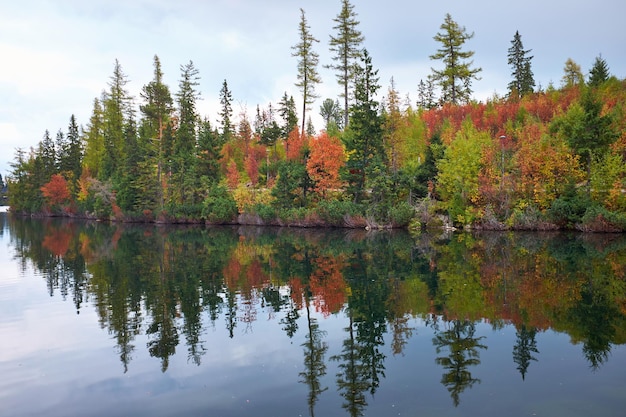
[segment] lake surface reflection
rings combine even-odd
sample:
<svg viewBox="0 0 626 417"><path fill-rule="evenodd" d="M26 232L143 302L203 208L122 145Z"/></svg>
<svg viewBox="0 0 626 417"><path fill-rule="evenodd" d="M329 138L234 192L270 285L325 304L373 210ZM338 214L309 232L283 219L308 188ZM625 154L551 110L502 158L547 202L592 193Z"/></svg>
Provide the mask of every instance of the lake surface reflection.
<svg viewBox="0 0 626 417"><path fill-rule="evenodd" d="M403 232L326 231L262 228L159 227L13 218L1 213L0 226L0 416L317 416L533 416L623 416L626 404L626 239L623 235L538 234L426 235L414 238Z"/></svg>

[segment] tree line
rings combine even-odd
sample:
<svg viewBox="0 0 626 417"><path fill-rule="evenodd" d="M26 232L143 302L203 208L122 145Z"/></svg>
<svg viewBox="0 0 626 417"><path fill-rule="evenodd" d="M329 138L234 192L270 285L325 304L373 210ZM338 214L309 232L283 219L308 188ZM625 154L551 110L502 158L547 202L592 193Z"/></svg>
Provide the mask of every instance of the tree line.
<svg viewBox="0 0 626 417"><path fill-rule="evenodd" d="M362 46L364 41L353 4L343 0L328 44L334 57L330 65L342 90L339 99L325 98L319 109L325 127L317 134L308 114L318 96L314 88L319 82L317 44L302 8L298 28L299 40L291 49L297 61L297 86L302 94L301 120L293 97L285 93L276 106L257 107L252 121L244 112L236 120L232 108L233 96L225 79L220 90L219 122L214 126L197 112L199 72L191 61L181 66L177 92L164 83L160 59L154 56L152 80L141 88L139 106L127 90L128 79L117 60L106 90L94 101L90 121L80 130L73 115L66 133L60 130L54 139L47 130L35 150L18 149L8 183L11 209L17 213L76 216L127 221L238 223L355 227L413 227L441 226L522 229L578 228L584 230L626 231L624 81L611 76L607 62L599 55L586 78L572 58L566 61L560 87L536 88L530 54L517 31L506 54L512 72L507 94L481 102L472 101L472 84L482 70L471 61L474 52L466 49L465 42L474 36L447 14L434 38L441 46L430 58L441 65L417 85L417 102L404 102L392 79L384 97L372 55Z"/></svg>

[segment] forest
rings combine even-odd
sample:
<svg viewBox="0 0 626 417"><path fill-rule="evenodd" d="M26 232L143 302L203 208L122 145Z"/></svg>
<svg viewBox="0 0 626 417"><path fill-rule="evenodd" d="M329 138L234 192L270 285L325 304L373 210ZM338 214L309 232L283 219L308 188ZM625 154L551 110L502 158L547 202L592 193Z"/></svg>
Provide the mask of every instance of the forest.
<svg viewBox="0 0 626 417"><path fill-rule="evenodd" d="M72 114L66 131L59 130L54 138L47 130L37 147L17 150L7 182L10 208L16 214L78 217L125 222L244 224L319 227L382 228L407 227L415 231L436 227L500 230L566 230L626 232L626 81L610 74L607 62L599 55L586 75L573 59L566 60L560 86L537 87L532 70L531 49L525 49L517 31L506 54L512 72L507 94L482 101L473 100L471 85L480 72L464 42L474 36L447 14L434 39L442 45L430 58L435 66L429 76L417 83L417 100L412 102L391 83L383 92L371 54L366 50L353 4L344 0L328 45L333 57L332 68L342 92L338 99L325 98L318 109L325 125L317 133L309 116L317 99L319 55L314 51L319 41L312 34L303 9L299 25L299 38L291 50L297 64L297 85L303 96L300 104L286 92L275 105L257 106L254 116L232 114L233 95L226 80L221 84L219 122L214 125L197 111L199 72L191 61L181 66L177 92L164 83L160 59L155 54L153 79L141 88L139 100L128 93L128 79L117 59L106 89L94 100L91 117L83 128Z"/></svg>

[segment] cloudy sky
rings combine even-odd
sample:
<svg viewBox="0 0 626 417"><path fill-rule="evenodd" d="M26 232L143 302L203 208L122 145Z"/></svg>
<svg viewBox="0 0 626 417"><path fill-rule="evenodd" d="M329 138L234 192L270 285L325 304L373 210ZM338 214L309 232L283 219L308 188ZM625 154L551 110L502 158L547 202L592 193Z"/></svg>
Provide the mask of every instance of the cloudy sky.
<svg viewBox="0 0 626 417"><path fill-rule="evenodd" d="M8 175L17 148L30 149L40 141L46 129L54 136L59 129L66 131L70 116L74 113L80 125L87 125L94 99L106 88L117 58L129 79L128 90L139 102L139 91L153 76L153 55L159 55L166 80L173 94L177 91L181 65L192 61L199 71L202 100L199 105L200 114L216 122L221 83L226 79L233 96L235 116L243 110L252 115L256 107L278 102L286 90L298 103L302 98L295 87L297 62L290 48L298 42L299 9L303 8L313 35L321 41L315 47L320 56L320 73L323 83L315 89L321 97L313 107L314 121L320 129L318 110L323 98L338 98L339 89L334 73L321 67L332 62L327 43L342 2L338 0L17 0L0 2L0 174ZM496 94L505 95L511 71L507 63L507 53L516 30L520 32L524 47L533 51L532 67L538 86L560 85L565 60L572 58L586 74L599 54L606 60L612 75L626 79L626 31L623 27L626 5L622 0L529 0L514 3L500 0L446 0L426 1L394 0L376 1L352 0L374 67L379 70L381 94L385 94L393 76L398 92L415 102L418 82L441 65L428 59L439 46L433 39L447 13L475 37L466 43L465 49L474 51L474 65L482 68L481 79L473 84L475 99L484 100Z"/></svg>

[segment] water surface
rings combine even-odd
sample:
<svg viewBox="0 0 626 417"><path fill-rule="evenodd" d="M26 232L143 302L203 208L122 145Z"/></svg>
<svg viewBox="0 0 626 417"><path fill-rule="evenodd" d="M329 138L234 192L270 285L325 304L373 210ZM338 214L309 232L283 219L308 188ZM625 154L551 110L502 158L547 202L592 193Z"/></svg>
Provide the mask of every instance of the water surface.
<svg viewBox="0 0 626 417"><path fill-rule="evenodd" d="M543 234L427 235L414 238L403 232L323 231L264 228L161 227L12 218L0 213L0 397L0 416L314 416L470 416L620 416L626 409L626 238L620 235Z"/></svg>

